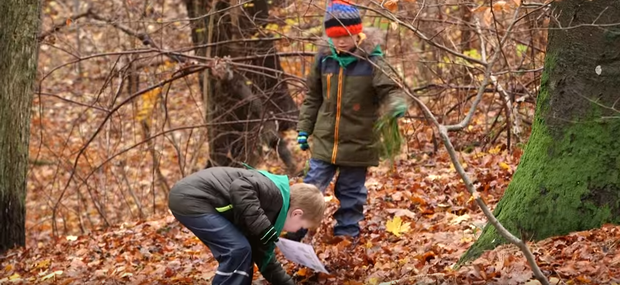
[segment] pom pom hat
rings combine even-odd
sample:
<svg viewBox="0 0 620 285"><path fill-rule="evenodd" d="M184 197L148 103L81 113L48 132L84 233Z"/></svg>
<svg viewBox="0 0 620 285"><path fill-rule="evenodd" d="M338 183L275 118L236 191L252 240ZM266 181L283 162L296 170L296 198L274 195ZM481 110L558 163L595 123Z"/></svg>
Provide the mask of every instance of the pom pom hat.
<svg viewBox="0 0 620 285"><path fill-rule="evenodd" d="M356 7L352 6L345 0L333 0L329 5L326 10L325 18L324 22L325 32L328 37L333 38L352 35L356 35L362 33L362 23L359 11Z"/></svg>

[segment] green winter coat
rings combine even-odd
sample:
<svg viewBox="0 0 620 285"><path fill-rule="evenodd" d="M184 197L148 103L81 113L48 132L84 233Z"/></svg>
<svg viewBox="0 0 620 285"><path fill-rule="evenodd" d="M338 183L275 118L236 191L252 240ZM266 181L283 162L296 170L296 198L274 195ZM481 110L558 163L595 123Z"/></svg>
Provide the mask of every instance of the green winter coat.
<svg viewBox="0 0 620 285"><path fill-rule="evenodd" d="M378 135L373 132L373 128L380 115L378 110L385 105L388 110L399 102L406 103L404 94L397 84L383 72L392 73L389 65L383 58L380 46L384 38L380 30L367 28L363 30L364 38L354 53L362 59L350 54L336 55L333 48L326 47L317 54L314 65L307 80L309 90L302 105L297 130L311 135L311 150L313 158L342 166L377 166L379 162L379 144Z"/></svg>

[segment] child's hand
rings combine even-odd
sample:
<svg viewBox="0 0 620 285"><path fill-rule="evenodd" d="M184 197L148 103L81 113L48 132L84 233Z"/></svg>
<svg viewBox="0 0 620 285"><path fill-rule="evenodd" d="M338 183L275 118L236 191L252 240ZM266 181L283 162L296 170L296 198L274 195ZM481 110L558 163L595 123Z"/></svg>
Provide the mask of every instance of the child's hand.
<svg viewBox="0 0 620 285"><path fill-rule="evenodd" d="M307 141L308 137L308 135L306 132L302 131L298 133L298 136L297 141L301 149L302 150L304 151L308 149L309 147L309 145Z"/></svg>

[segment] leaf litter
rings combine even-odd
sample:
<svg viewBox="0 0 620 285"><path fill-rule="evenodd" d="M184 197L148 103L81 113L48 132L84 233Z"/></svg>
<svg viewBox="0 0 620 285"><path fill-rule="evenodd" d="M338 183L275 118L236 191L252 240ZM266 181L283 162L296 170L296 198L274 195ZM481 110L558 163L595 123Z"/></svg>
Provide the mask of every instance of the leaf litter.
<svg viewBox="0 0 620 285"><path fill-rule="evenodd" d="M318 273L287 261L279 254L279 259L299 284L537 284L520 252L510 244L485 253L478 259L458 269L452 268L458 259L475 240L487 221L466 191L444 151L431 156L433 129L421 124L413 130L404 131L409 136L406 147L416 152L412 158L404 154L389 169L380 167L371 169L367 183L369 197L360 240L337 239L330 235L333 218L326 219L320 229L308 237L305 242L310 242L333 275ZM44 203L29 206L28 247L10 250L0 257L0 284L209 284L214 274L217 263L204 245L169 215L138 222L121 224L87 234L51 237L48 223L31 224L45 219L50 207ZM543 271L553 284L620 284L620 253L617 249L620 238L620 227L606 225L599 229L575 233L530 244ZM518 148L508 153L505 144L499 143L487 151L476 146L471 153L458 153L465 169L473 179L482 197L492 207L497 203L516 168L521 152ZM33 125L45 126L45 132L60 133L83 111L71 105L45 98L48 112L59 110L68 111L61 116L52 113L33 118ZM188 100L182 91L170 96L170 112L178 125L189 125L203 117L198 111L188 117ZM29 171L31 180L41 179L37 189L29 189L29 203L36 201L32 195L49 186L60 189L50 167ZM132 181L148 181L149 164L131 160L144 155L139 151L127 160L136 173L130 177ZM69 157L84 143L72 137L70 148L56 152L37 149L31 152L45 158L58 156ZM53 87L70 90L87 90L88 82L71 81L69 76L56 75ZM44 51L48 46L42 46L42 70L66 62L66 58ZM326 197L330 213L335 212L338 202L329 189ZM38 139L53 146L64 137L47 135ZM468 128L471 134L482 133L483 124L474 124ZM455 134L454 143L474 141L461 138L470 134ZM301 68L284 66L290 73L297 74ZM266 284L257 272L254 284ZM278 171L278 167L267 161L266 169ZM109 33L96 29L95 39ZM89 112L85 112L91 124L97 117ZM91 169L81 160L78 170ZM93 151L88 157L109 157ZM287 139L293 146L295 139L291 131ZM506 3L499 1L493 8L501 8ZM103 70L91 70L90 78ZM35 128L32 142L37 142ZM175 110L185 116L175 116ZM172 6L167 11L178 9Z"/></svg>
<svg viewBox="0 0 620 285"><path fill-rule="evenodd" d="M374 168L368 179L369 197L362 235L358 241L335 238L330 234L334 220L331 216L339 204L328 189L328 217L320 228L306 238L305 242L310 242L332 275L318 273L288 261L278 252L278 259L299 284L536 284L525 260L519 250L510 244L485 253L478 259L458 269L452 268L459 258L475 240L485 222L484 218L457 181L456 173L443 171L450 168L441 154L420 163L400 161L398 173L388 174L388 169ZM30 247L11 250L0 258L0 284L81 284L86 283L117 284L210 284L217 263L204 245L169 215L147 221L127 223L85 235L60 236ZM544 273L559 284L609 284L620 283L620 253L617 249L620 238L620 227L606 225L599 229L575 233L530 244ZM462 155L468 164L477 166L473 174L481 184L489 183L485 168L475 156ZM481 194L494 204L502 193L491 188L505 187L508 180L498 182ZM256 272L254 284L268 284ZM429 180L425 173L436 173L440 178ZM434 159L435 168L422 166ZM503 171L499 166L495 171Z"/></svg>

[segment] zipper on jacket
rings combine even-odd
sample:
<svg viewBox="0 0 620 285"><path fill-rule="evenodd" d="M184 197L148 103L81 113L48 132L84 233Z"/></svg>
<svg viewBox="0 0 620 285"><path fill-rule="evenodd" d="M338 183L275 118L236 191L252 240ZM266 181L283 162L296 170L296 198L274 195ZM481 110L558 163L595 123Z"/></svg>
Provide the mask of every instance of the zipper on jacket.
<svg viewBox="0 0 620 285"><path fill-rule="evenodd" d="M326 74L327 84L326 97L329 101L331 89L331 78L333 74L334 73L330 73Z"/></svg>
<svg viewBox="0 0 620 285"><path fill-rule="evenodd" d="M339 135L339 128L341 112L341 104L343 84L343 67L340 67L338 78L337 97L337 107L335 127L334 140L334 147L333 147L331 163L334 164L336 163Z"/></svg>

